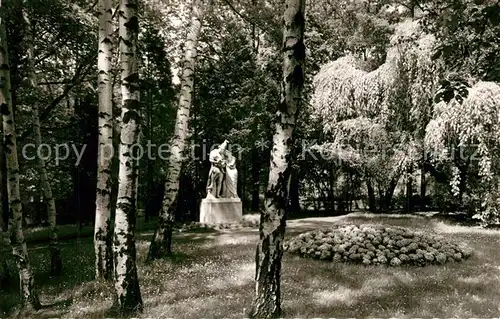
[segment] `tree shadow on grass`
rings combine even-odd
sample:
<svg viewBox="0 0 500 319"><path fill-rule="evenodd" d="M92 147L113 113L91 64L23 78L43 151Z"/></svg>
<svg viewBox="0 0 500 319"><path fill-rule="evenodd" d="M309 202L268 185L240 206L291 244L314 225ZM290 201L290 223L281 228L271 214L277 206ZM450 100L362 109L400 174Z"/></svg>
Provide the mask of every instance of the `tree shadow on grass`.
<svg viewBox="0 0 500 319"><path fill-rule="evenodd" d="M64 311L64 309L69 307L74 303L72 298L67 299L61 300L50 303L42 304L41 308L35 312L31 313L23 313L22 317L30 316L28 317L45 318L52 318L61 316L61 311Z"/></svg>
<svg viewBox="0 0 500 319"><path fill-rule="evenodd" d="M20 305L18 301L14 306L10 308L9 317L12 318L49 318L60 317L62 309L66 308L72 305L73 301L71 297L67 299L61 300L49 303L42 303L39 309L35 310L29 309L19 309Z"/></svg>
<svg viewBox="0 0 500 319"><path fill-rule="evenodd" d="M40 296L49 295L57 295L64 291L78 286L83 283L93 280L94 269L92 237L82 239L74 239L60 242L61 256L63 264L62 273L57 276L50 276L50 254L48 244L38 244L29 246L29 255L35 280L35 286ZM11 280L8 286L2 287L0 294L0 314L5 316L13 312L19 305L19 299L20 293L18 280ZM12 267L12 274L17 275L17 269L13 260L8 260Z"/></svg>
<svg viewBox="0 0 500 319"><path fill-rule="evenodd" d="M188 269L180 268L172 271L177 271L177 276L165 276L160 280L156 278L144 278L148 283L148 288L155 287L159 290L155 293L145 293L144 298L146 310L148 317L178 316L185 318L203 317L218 318L227 317L231 314L239 314L244 315L243 310L246 305L247 300L251 299L254 273L254 264L253 259L246 256L230 263L220 262L216 263L201 261ZM172 289L177 286L181 289Z"/></svg>
<svg viewBox="0 0 500 319"><path fill-rule="evenodd" d="M289 313L320 316L323 315L333 315L337 317L378 317L395 316L400 317L404 315L423 317L433 316L444 317L491 317L497 314L495 301L486 299L491 296L483 283L467 284L441 284L424 278L411 284L399 282L395 285L386 287L376 287L372 290L364 287L358 288L352 288L340 285L333 289L325 289L312 294L305 305L298 305L294 303L288 303ZM313 310L304 314L303 309ZM473 295L482 295L479 299Z"/></svg>
<svg viewBox="0 0 500 319"><path fill-rule="evenodd" d="M179 265L183 265L187 266L195 262L198 257L197 252L201 246L214 240L215 236L197 233L183 233L179 234L174 234L172 248L172 253L161 258L149 260L147 258L149 252L150 242L151 238L145 238L142 240L138 240L137 245L137 257L138 265L142 264L146 266L156 265L158 263L168 263L169 267Z"/></svg>
<svg viewBox="0 0 500 319"><path fill-rule="evenodd" d="M284 306L287 316L302 317L359 317L423 317L435 316L442 317L491 317L497 314L500 295L497 288L500 284L500 278L492 274L492 269L478 265L476 261L447 264L443 266L413 267L403 267L397 268L382 266L368 266L330 263L312 260L302 260L286 257L283 280Z"/></svg>
<svg viewBox="0 0 500 319"><path fill-rule="evenodd" d="M197 231L191 232L193 231L174 232L173 235L174 242L179 241L179 242L188 241L203 241L209 239L218 234L218 231L215 230L211 231ZM142 233L136 234L136 241L142 240L150 242L154 234L155 233L150 232L146 233Z"/></svg>

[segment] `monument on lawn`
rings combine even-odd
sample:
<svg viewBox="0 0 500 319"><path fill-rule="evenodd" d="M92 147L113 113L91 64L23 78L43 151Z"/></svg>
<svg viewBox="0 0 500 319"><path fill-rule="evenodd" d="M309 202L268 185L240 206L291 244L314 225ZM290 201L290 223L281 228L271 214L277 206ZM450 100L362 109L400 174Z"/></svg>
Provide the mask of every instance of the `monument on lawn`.
<svg viewBox="0 0 500 319"><path fill-rule="evenodd" d="M207 185L207 196L202 201L200 208L200 223L225 223L238 222L242 220L242 203L237 194L237 178L236 159L227 148L229 143L226 139L221 145L210 152L209 156L209 160L212 164L209 173Z"/></svg>

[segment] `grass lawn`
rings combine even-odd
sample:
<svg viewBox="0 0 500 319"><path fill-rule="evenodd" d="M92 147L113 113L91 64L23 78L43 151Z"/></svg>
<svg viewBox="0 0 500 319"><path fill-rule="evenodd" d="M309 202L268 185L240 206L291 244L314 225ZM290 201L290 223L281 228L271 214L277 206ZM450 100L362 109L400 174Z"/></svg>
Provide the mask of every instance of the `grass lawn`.
<svg viewBox="0 0 500 319"><path fill-rule="evenodd" d="M338 264L307 259L285 253L282 272L282 304L285 317L302 318L309 317L394 317L403 318L426 317L498 317L500 313L500 231L449 225L423 217L380 216L353 214L348 216L292 220L288 222L287 236L292 236L307 230L350 223L395 225L436 232L467 244L474 248L473 256L464 262L415 268ZM170 259L144 263L152 231L139 232L137 240L139 277L145 307L142 318L241 318L246 316L254 292L255 248L258 238L258 230L249 229L214 231L199 233L176 233L174 247L176 254ZM67 240L62 243L64 274L58 278L50 278L48 274L49 266L47 244L34 244L29 247L41 300L45 304L55 304L32 315L37 318L72 317L99 318L117 316L111 312L113 289L109 284L93 282L93 249L91 237ZM5 316L17 306L17 290L12 288L0 292L0 317Z"/></svg>

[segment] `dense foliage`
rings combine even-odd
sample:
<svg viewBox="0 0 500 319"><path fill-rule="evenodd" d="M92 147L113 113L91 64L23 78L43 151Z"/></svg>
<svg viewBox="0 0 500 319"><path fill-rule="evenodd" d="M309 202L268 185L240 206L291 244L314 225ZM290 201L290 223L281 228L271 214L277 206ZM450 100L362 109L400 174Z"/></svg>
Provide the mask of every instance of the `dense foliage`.
<svg viewBox="0 0 500 319"><path fill-rule="evenodd" d="M442 101L437 104L434 109L434 116L426 128L426 144L432 151L432 159L437 162L448 163L452 168L452 176L450 183L453 195L466 203L473 214L485 224L500 224L500 215L498 201L499 191L498 186L499 158L498 160L499 113L498 106L500 102L500 86L492 82L479 82L469 89L465 99L455 97L448 102ZM476 180L466 177L470 175L479 176Z"/></svg>
<svg viewBox="0 0 500 319"><path fill-rule="evenodd" d="M493 222L495 195L487 199L485 189L494 189L496 177L494 126L483 124L481 131L439 137L430 132L450 129L448 124L476 126L473 113L485 111L472 107L470 96L476 101L487 100L499 78L498 5L495 1L454 0L450 2L437 0L405 1L376 0L365 1L321 0L307 2L306 59L306 88L303 101L308 107L300 114L290 195L292 211L313 209L333 212L361 208L382 211L407 208L434 208L445 211L464 210ZM280 1L225 1L215 2L202 28L195 84L191 139L194 151L183 172L177 218L196 221L199 201L204 195L209 164L204 151L227 138L238 152L239 192L246 209L257 211L262 204L261 196L268 171L271 123L279 92L281 69L279 44L281 40ZM54 0L49 4L35 0L26 3L34 19L36 62L39 86L35 92L23 84L27 78L23 24L19 1L7 1L7 26L13 77L13 93L19 132L20 149L33 142L30 102L40 104L43 141L53 147L47 165L58 208L58 222L89 222L93 221L97 146L95 52L97 23L95 2ZM139 43L144 127L140 139L146 151L148 142L158 145L167 143L173 131L176 94L186 26L189 20L190 4L184 1L144 1L140 2L141 17ZM144 208L148 217L157 214L161 200L166 165L164 159L157 156L153 159L143 158L140 163L138 208ZM26 147L26 158L20 157L23 202L29 222L42 223L46 217L35 161L36 150ZM446 148L453 153L481 154L475 163L456 156L444 161L435 156ZM462 146L466 135L475 144L479 134L490 137L480 149ZM62 152L69 146L69 158L57 162L53 156L57 144ZM114 61L115 103L119 102L117 54ZM446 118L444 109L454 110L461 104L465 113L452 112L455 118ZM81 160L74 150L80 151L86 145ZM488 81L490 89L483 87L478 81ZM453 152L447 143L456 143ZM420 194L414 186L420 183Z"/></svg>
<svg viewBox="0 0 500 319"><path fill-rule="evenodd" d="M346 56L324 66L314 79L315 90L311 101L312 115L322 122L324 132L330 137L318 148L321 152L333 154L329 158L338 159L347 165L354 166L367 183L375 183L379 189L383 189L385 194L391 193L403 173L411 173L417 161L421 159L423 152L423 133L431 108L432 92L436 89L438 77L441 71L440 65L431 61L431 54L436 41L432 35L423 35L417 23L409 21L398 24L391 39L385 62L373 71L369 70L364 62L353 56Z"/></svg>

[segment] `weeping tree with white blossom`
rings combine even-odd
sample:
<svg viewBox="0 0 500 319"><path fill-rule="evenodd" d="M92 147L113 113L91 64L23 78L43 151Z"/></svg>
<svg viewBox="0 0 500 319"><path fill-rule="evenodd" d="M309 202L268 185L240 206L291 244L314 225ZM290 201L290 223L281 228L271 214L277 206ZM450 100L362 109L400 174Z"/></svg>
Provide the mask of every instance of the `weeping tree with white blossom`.
<svg viewBox="0 0 500 319"><path fill-rule="evenodd" d="M416 22L408 21L398 25L391 39L385 62L374 70L369 70L365 62L353 56L345 56L324 66L314 79L315 90L311 102L312 116L323 124L325 134L329 141L317 147L321 151L332 154L332 158L340 159L344 164L355 168L366 182L370 208L375 206L375 193L379 193L381 209L388 209L396 186L401 176L406 175L409 179L416 165L423 157L423 137L432 109L432 95L436 90L443 65L431 59L435 41L434 36L424 34Z"/></svg>
<svg viewBox="0 0 500 319"><path fill-rule="evenodd" d="M427 126L425 138L426 146L431 150L432 158L434 162L451 166L452 177L449 181L452 193L469 211L473 217L477 219L484 225L500 225L500 181L499 177L500 167L499 144L500 128L500 87L497 83L480 81L468 89L466 84L455 86L446 81L444 87L436 96L437 103L434 109L434 116ZM475 184L472 178L465 178L470 175L479 177ZM460 166L459 161L468 163L464 166ZM451 87L458 87L458 89L451 89Z"/></svg>

